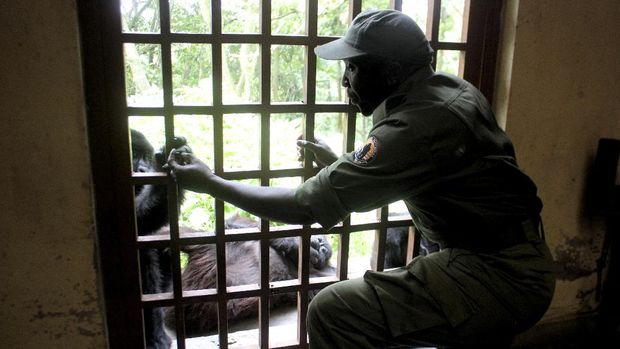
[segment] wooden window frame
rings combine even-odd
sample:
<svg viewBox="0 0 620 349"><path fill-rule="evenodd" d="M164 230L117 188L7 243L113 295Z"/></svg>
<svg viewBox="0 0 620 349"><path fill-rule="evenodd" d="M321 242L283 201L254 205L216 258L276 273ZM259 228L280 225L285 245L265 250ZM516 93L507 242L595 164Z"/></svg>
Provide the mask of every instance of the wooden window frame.
<svg viewBox="0 0 620 349"><path fill-rule="evenodd" d="M411 225L410 220L388 220L388 207L381 208L376 222L352 225L349 218L328 233L341 234L337 277L310 283L308 270L310 235L322 233L316 227L286 228L274 234L267 221L261 221L259 230L246 236L236 235L234 239L260 240L262 260L268 260L269 250L268 239L285 236L301 236L300 282L271 286L268 279L268 263L261 263L261 287L232 290L219 287L217 293L207 292L188 294L181 291L180 259L173 258L173 294L160 296L141 296L137 249L170 246L174 255L178 255L180 246L189 242L179 235L175 185L163 174L132 176L128 127L128 115L165 115L166 142L170 144L174 129L173 116L183 112L213 115L216 131L226 113L246 111L261 114L261 162L269 163L269 117L270 113L297 112L305 114L305 137L312 137L315 113L328 112L346 113L348 117L345 151L352 151L354 146L355 123L357 112L351 105L315 104L316 56L311 52L314 46L328 42L333 38L317 37L317 0L307 1L307 36L270 36L270 0L261 0L262 34L244 37L240 43L261 43L261 76L266 76L262 83L261 102L255 105L222 105L221 89L214 89L213 105L208 107L177 107L172 104L170 63L170 36L167 16L168 2L160 0L161 35L155 42L162 44L162 62L164 93L164 108L129 108L126 104L122 47L125 42L151 42L155 36L147 34L122 34L118 0L85 0L78 1L91 159L102 286L106 312L109 348L138 348L143 346L142 310L143 306L174 306L176 311L178 348L185 348L182 304L189 301L218 301L221 310L225 310L227 298L255 296L261 298L259 319L260 347L267 348L269 344L268 299L273 292L299 292L299 299L307 299L308 291L348 278L347 264L350 232L376 230L378 242L376 270L382 270L387 227ZM432 13L431 44L435 49L465 50L467 54L463 75L492 101L501 12L504 1L469 0L469 20L466 43L439 42L437 37L440 0L429 0L429 9ZM304 105L270 104L270 51L271 44L296 44L306 46L306 97ZM133 185L142 183L163 184L168 185L171 226L170 240L136 239ZM222 154L216 151L214 171L229 179L260 178L261 185L268 185L270 178L295 175L307 178L315 174L316 170L308 160L302 169L273 171L264 168L256 173L224 173ZM195 238L192 243L216 243L219 285L225 285L224 244L234 238L224 233L223 201L216 200L216 236ZM220 0L212 0L212 33L203 35L175 34L175 42L180 39L211 43L233 42L242 36L221 34ZM307 348L305 321L307 302L298 301L298 344L283 347L290 348ZM221 46L213 45L213 81L221 81ZM219 311L221 348L227 348L226 311ZM410 229L409 256L417 254L418 245L414 232ZM350 0L350 13L352 17L361 11L361 0ZM221 150L222 133L215 133L216 150ZM391 0L391 7L400 10L403 0Z"/></svg>

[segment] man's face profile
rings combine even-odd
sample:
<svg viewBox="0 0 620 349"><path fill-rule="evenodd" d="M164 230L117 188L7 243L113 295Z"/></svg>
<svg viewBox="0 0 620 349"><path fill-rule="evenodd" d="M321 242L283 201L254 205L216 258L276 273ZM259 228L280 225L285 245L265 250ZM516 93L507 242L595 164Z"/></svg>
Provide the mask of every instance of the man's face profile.
<svg viewBox="0 0 620 349"><path fill-rule="evenodd" d="M376 107L388 96L392 88L388 86L383 67L384 64L381 59L368 56L363 56L344 60L345 68L341 82L343 87L345 87L351 104L357 106L361 113L366 116L371 115Z"/></svg>

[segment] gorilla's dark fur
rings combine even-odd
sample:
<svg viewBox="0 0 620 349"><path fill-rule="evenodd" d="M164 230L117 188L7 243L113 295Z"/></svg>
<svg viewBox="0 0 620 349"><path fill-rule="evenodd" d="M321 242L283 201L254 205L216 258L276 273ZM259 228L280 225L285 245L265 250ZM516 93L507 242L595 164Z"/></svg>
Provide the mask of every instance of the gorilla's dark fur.
<svg viewBox="0 0 620 349"><path fill-rule="evenodd" d="M260 276L259 262L260 258L260 244L256 241L243 241L226 243L226 286L235 286L247 284L258 284ZM183 290L190 290L212 288L216 288L216 263L215 246L210 245L187 246L184 250L188 255L188 263L182 274ZM270 240L270 281L278 281L294 279L298 278L298 250L299 246L297 238L280 238ZM217 327L217 306L216 302L188 304L184 307L185 325L186 336L191 337L206 335ZM311 240L310 273L311 277L335 275L335 268L328 263L332 253L332 249L328 241L322 236L313 236ZM258 314L258 300L255 298L231 299L227 306L227 315L229 324ZM249 219L236 215L226 220L226 229L257 227L257 223ZM297 297L287 294L275 294L270 301L270 307L275 308L295 303ZM174 328L174 309L170 308L166 310L165 322L169 329Z"/></svg>
<svg viewBox="0 0 620 349"><path fill-rule="evenodd" d="M384 269L394 268L404 266L406 263L406 257L409 231L409 227L396 227L387 229L384 263ZM436 244L426 240L423 237L420 242L420 255L425 255L439 250L439 246Z"/></svg>
<svg viewBox="0 0 620 349"><path fill-rule="evenodd" d="M135 187L135 205L137 229L140 236L159 234L159 230L169 225L167 189L165 185L143 185ZM165 292L171 287L170 253L168 249L147 249L139 252L142 293L147 294L153 294ZM133 171L142 173L151 172L163 172L162 167L166 161L166 153L163 147L156 154L153 147L143 134L132 128L131 133L131 143ZM150 349L170 349L171 341L163 328L163 312L161 308L144 308L144 323L146 347ZM175 148L186 146L185 138L175 138L173 144ZM183 201L182 192L178 201Z"/></svg>

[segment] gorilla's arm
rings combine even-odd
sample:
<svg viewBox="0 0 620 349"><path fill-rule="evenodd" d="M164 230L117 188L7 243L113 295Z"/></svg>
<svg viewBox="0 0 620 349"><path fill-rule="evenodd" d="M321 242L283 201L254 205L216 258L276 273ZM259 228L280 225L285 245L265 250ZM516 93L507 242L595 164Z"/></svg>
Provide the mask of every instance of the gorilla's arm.
<svg viewBox="0 0 620 349"><path fill-rule="evenodd" d="M145 235L150 234L168 224L169 220L167 202L168 197L167 186L163 185L144 185L136 189L135 203L136 217L138 228L140 235ZM155 154L153 148L144 135L137 131L132 130L132 152L134 171L139 172L164 172L162 167L166 162L166 150L164 145ZM181 149L185 152L191 152L184 137L174 137L172 146ZM184 191L179 189L178 200L181 204L184 198Z"/></svg>
<svg viewBox="0 0 620 349"><path fill-rule="evenodd" d="M136 219L139 232L153 232L164 226L169 222L167 202L167 187L164 185L144 185L135 199Z"/></svg>

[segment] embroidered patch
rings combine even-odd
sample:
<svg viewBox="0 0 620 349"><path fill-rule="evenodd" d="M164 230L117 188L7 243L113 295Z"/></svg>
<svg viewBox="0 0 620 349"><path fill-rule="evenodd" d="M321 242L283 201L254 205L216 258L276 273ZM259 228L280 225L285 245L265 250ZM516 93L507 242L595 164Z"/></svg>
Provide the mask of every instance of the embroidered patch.
<svg viewBox="0 0 620 349"><path fill-rule="evenodd" d="M375 157L377 153L377 140L375 136L370 136L365 144L361 147L355 151L354 160L357 163L362 164L366 164L372 161Z"/></svg>

